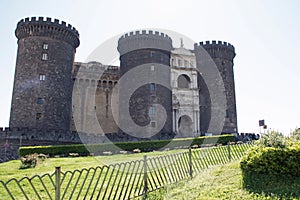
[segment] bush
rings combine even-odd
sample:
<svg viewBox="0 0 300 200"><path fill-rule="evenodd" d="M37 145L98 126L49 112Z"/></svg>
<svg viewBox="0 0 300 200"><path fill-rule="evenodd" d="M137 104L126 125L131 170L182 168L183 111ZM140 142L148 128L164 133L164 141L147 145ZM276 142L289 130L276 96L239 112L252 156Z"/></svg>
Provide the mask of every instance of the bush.
<svg viewBox="0 0 300 200"><path fill-rule="evenodd" d="M291 132L290 136L291 134L291 140L296 141L300 141L300 128L296 128L293 132Z"/></svg>
<svg viewBox="0 0 300 200"><path fill-rule="evenodd" d="M38 154L37 153L33 154L30 154L24 157L21 157L20 159L22 164L21 165L19 168L20 169L35 168L38 163L43 161L47 158L46 155L42 154Z"/></svg>
<svg viewBox="0 0 300 200"><path fill-rule="evenodd" d="M250 173L259 174L279 175L283 175L300 176L300 143L296 143L291 146L286 148L264 147L259 146L255 146L248 150L245 156L241 159L240 166L244 174Z"/></svg>
<svg viewBox="0 0 300 200"><path fill-rule="evenodd" d="M196 145L199 146L211 145L220 144L225 144L235 141L235 135L221 135L219 136L212 136L193 138L184 138L169 140L151 140L147 141L125 142L108 143L92 144L86 144L88 145L80 144L68 145L46 146L37 146L19 147L19 155L22 156L29 155L27 154L41 153L52 156L59 155L67 156L71 153L76 153L81 156L90 155L91 152L95 155L100 155L109 151L113 153L118 153L121 151L119 150L131 152L135 149L139 149L140 151L145 152L167 148L171 149L178 148L185 148Z"/></svg>
<svg viewBox="0 0 300 200"><path fill-rule="evenodd" d="M287 138L283 136L283 134L276 131L268 131L268 133L266 134L261 135L261 138L257 141L256 142L258 146L264 147L268 147L283 148L287 146L288 146L288 140Z"/></svg>

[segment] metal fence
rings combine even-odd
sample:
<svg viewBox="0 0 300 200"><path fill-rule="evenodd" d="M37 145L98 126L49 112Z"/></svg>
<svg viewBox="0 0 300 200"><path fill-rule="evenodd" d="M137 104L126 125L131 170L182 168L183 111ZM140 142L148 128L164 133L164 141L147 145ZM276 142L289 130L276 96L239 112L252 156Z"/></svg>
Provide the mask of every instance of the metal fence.
<svg viewBox="0 0 300 200"><path fill-rule="evenodd" d="M24 177L19 180L13 178L5 182L0 181L0 199L53 199L57 200L62 199L130 199L141 196L146 196L148 192L156 190L165 186L193 176L202 170L211 166L228 163L229 161L239 159L245 152L249 148L251 144L235 144L237 145L218 146L185 150L183 152L148 158L145 154L144 159L108 165L100 166L93 168L62 172L58 166L53 174L36 175L30 178Z"/></svg>

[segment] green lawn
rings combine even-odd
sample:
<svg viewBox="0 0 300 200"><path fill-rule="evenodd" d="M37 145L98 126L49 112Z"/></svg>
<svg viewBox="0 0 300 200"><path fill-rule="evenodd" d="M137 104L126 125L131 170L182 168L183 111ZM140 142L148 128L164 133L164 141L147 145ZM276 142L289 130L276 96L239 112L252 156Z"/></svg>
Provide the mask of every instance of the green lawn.
<svg viewBox="0 0 300 200"><path fill-rule="evenodd" d="M34 168L20 170L19 168L21 164L20 160L15 160L3 163L0 163L0 180L4 181L4 182L12 178L20 179L25 176L30 177L37 175L41 175L47 173L52 174L55 170L55 166L61 166L61 170L64 172L67 171L80 170L80 169L93 167L111 164L115 163L131 161L141 159L143 159L143 156L146 155L149 157L164 155L184 151L181 149L177 150L163 151L157 151L146 153L125 154L121 154L106 156L99 156L77 157L53 158L46 159L43 163L39 164Z"/></svg>
<svg viewBox="0 0 300 200"><path fill-rule="evenodd" d="M119 172L113 168L104 167L94 168L93 167L137 160L142 160L145 154L149 158L163 155L172 154L172 156L156 158L148 162L148 168L149 189L157 189L154 183L161 179L164 183L175 182L164 177L160 173L170 175L171 178L181 180L180 176L188 177L188 154L173 154L176 153L186 151L181 149L168 151L130 154L92 157L56 158L52 158L48 159L33 169L19 170L21 162L17 160L0 164L0 181L5 182L12 178L19 179L26 176L31 177L35 175L49 174L53 174L55 166L61 166L64 178L62 183L61 190L67 192L62 192L61 196L72 199L86 191L87 199L91 198L96 199L97 194L105 196L104 188L108 188L106 195L119 195L123 198L122 194L125 190L119 191L118 187L130 186L133 190L138 189L143 189L143 170L142 165L116 165L116 169L123 169L122 176L117 176ZM241 199L248 200L256 199L260 200L269 199L300 199L300 177L272 177L265 175L243 177L239 165L239 159L250 145L236 145L231 147L231 159L236 160L228 164L228 154L226 146L220 146L212 148L206 148L193 150L192 156L194 173L193 179L187 178L179 182L165 186L164 188L148 193L148 200L167 199L206 199ZM50 196L54 197L54 183L55 177L43 176L42 178L45 185L41 185L40 179L37 176L30 181L23 179L20 183L29 199L35 199L35 193L39 193L42 199L46 199ZM10 181L8 186L16 199L26 199L19 188L16 181ZM4 186L0 184L0 199L10 199L9 194L5 192ZM163 162L169 162L172 160L174 162L167 167L157 168L157 171L152 171L153 166L159 165ZM131 173L129 169L130 166L134 167L136 173ZM92 177L100 177L99 183ZM32 191L31 183L37 186ZM88 189L89 185L96 190ZM80 170L90 168L94 170ZM71 173L65 171L75 171ZM50 195L45 194L49 191ZM140 194L138 191L133 193ZM138 178L134 181L134 177Z"/></svg>
<svg viewBox="0 0 300 200"><path fill-rule="evenodd" d="M251 181L247 180L244 182L241 171L239 167L239 162L236 161L231 163L212 167L203 171L191 180L186 180L179 183L167 186L163 189L150 193L147 199L152 200L164 199L185 200L195 199L204 200L234 199L251 200L256 199L260 200L275 199L300 199L300 177L274 177L266 176L252 177Z"/></svg>

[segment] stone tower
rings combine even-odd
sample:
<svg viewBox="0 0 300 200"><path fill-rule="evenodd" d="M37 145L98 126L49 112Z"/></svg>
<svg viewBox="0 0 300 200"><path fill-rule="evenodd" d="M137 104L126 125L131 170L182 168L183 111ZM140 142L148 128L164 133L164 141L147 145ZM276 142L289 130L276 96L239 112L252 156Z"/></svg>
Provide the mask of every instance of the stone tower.
<svg viewBox="0 0 300 200"><path fill-rule="evenodd" d="M171 38L163 33L143 30L141 31L131 32L122 36L118 42L118 50L120 54L120 78L128 73L134 73L129 71L141 65L145 71L138 77L134 75L133 79L141 79L147 80L145 84L141 85L132 95L129 102L129 110L130 116L135 124L142 127L151 126L148 128L155 132L155 129L158 129L157 125L160 121L161 109L155 106L159 104L164 107L167 117L164 126L158 134L150 136L153 138L159 138L166 133L172 133L172 92L170 86L170 55L172 48L172 42ZM121 84L119 90L120 101L122 101L122 93L130 91L125 86ZM121 108L119 111L119 123L126 122L126 118ZM165 82L169 84L164 86L157 83L163 74ZM138 80L132 80L132 79L127 81L129 81L138 82ZM144 137L138 135L135 136L140 137Z"/></svg>
<svg viewBox="0 0 300 200"><path fill-rule="evenodd" d="M70 125L72 94L72 66L76 49L79 45L79 34L77 30L69 24L67 25L64 21L60 22L56 18L53 22L50 17L45 19L43 17L26 18L18 22L15 34L18 39L18 49L15 73L10 120L10 127L44 129L69 130Z"/></svg>
<svg viewBox="0 0 300 200"><path fill-rule="evenodd" d="M201 62L200 57L204 58L207 56L199 55L204 53L201 51L205 50L208 54L210 58L217 67L220 75L221 75L224 84L226 100L226 107L224 124L223 128L222 133L230 133L237 132L237 118L236 105L235 88L234 79L233 60L235 56L235 51L234 47L230 44L226 42L218 41L219 42L213 41L211 42L207 41L205 43L201 42L194 45L195 52L197 59L197 66L198 64L201 73ZM201 128L201 132L206 132L208 127L211 116L211 100L209 97L209 92L207 86L204 82L203 78L200 75L199 79L200 97L200 109L202 119L200 120Z"/></svg>

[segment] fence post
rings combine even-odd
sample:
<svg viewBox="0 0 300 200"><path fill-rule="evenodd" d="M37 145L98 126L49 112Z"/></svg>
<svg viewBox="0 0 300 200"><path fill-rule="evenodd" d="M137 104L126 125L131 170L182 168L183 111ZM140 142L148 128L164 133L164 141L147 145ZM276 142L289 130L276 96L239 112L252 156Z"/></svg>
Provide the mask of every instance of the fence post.
<svg viewBox="0 0 300 200"><path fill-rule="evenodd" d="M230 163L231 160L231 151L230 144L227 145L228 149L228 157Z"/></svg>
<svg viewBox="0 0 300 200"><path fill-rule="evenodd" d="M56 167L55 170L55 179L56 177L55 183L56 181L55 186L55 200L60 200L60 186L61 182L60 184L61 167Z"/></svg>
<svg viewBox="0 0 300 200"><path fill-rule="evenodd" d="M144 195L143 199L146 199L147 197L148 189L148 185L147 178L148 180L147 175L147 155L144 155L144 175L143 179L144 185Z"/></svg>
<svg viewBox="0 0 300 200"><path fill-rule="evenodd" d="M190 146L189 149L189 174L192 179L193 174L192 163L192 151Z"/></svg>

